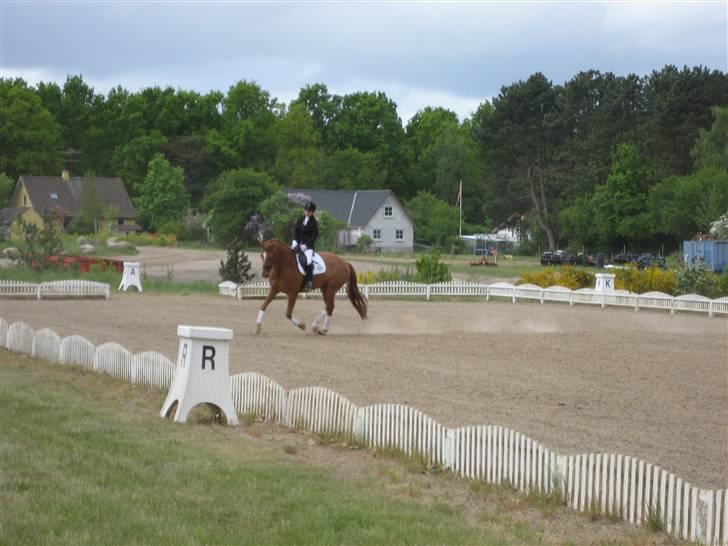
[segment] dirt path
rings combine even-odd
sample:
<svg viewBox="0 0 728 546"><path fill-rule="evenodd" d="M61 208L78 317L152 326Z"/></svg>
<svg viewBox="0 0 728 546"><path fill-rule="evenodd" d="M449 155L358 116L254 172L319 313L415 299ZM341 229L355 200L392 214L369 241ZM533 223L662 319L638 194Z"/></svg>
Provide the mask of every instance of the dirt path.
<svg viewBox="0 0 728 546"><path fill-rule="evenodd" d="M728 319L695 315L564 306L556 304L370 301L370 320L362 323L347 300L339 300L331 335L323 339L297 330L284 318L284 301L275 301L267 313L264 335L253 335L259 301L241 301L220 297L114 293L111 301L0 300L0 315L10 322L24 320L35 328L50 327L62 336L81 334L97 344L115 340L135 352L154 349L176 359L176 325L191 324L232 328L236 334L231 351L231 370L261 371L287 388L317 385L333 388L359 405L382 402L411 404L447 425L500 424L530 435L562 453L613 452L636 456L659 465L702 487L728 487ZM309 323L321 310L321 302L307 299L299 302L295 314Z"/></svg>
<svg viewBox="0 0 728 546"><path fill-rule="evenodd" d="M161 278L172 276L174 280L188 282L198 280L219 283L220 279L219 272L220 261L225 259L226 253L221 250L201 250L170 247L138 247L139 254L133 257L117 255L117 259L141 262L143 272L152 277ZM454 273L453 277L460 280L473 280L489 283L504 279L493 276L491 270L475 268L472 274ZM363 258L349 260L357 272L376 271L393 267L392 265L375 260L369 261ZM262 264L258 254L250 252L248 256L252 266L250 273L255 274L255 280L261 280L260 276ZM414 261L411 267L414 271Z"/></svg>

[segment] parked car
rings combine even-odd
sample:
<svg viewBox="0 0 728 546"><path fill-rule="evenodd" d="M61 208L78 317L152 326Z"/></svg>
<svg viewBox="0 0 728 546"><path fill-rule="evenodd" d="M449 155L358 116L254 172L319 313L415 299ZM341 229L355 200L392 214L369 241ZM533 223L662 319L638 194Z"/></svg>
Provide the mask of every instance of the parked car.
<svg viewBox="0 0 728 546"><path fill-rule="evenodd" d="M613 259L613 263L622 265L630 263L636 263L640 255L633 253L622 253L614 255Z"/></svg>
<svg viewBox="0 0 728 546"><path fill-rule="evenodd" d="M548 251L544 252L540 260L541 265L547 266L552 265L560 265L563 263L562 256L557 253Z"/></svg>
<svg viewBox="0 0 728 546"><path fill-rule="evenodd" d="M644 253L639 256L636 261L639 269L646 269L652 267L657 267L661 269L666 269L665 261L663 257L659 256L649 253Z"/></svg>

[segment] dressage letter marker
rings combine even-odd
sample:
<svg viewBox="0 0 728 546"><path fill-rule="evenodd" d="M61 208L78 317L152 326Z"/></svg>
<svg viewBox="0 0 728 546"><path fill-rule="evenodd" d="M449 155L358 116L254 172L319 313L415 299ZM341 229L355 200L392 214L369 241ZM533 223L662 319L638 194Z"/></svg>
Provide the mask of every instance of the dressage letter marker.
<svg viewBox="0 0 728 546"><path fill-rule="evenodd" d="M180 340L177 364L174 379L166 400L160 413L160 417L169 417L175 404L177 408L174 417L174 422L185 422L191 410L196 406L203 403L219 408L225 415L229 425L238 425L238 419L231 395L228 364L229 344L233 337L233 331L228 329L187 326L182 325L177 327Z"/></svg>
<svg viewBox="0 0 728 546"><path fill-rule="evenodd" d="M127 291L129 287L133 286L137 288L140 293L142 290L140 275L140 262L124 262L124 268L122 280L119 286L119 290Z"/></svg>
<svg viewBox="0 0 728 546"><path fill-rule="evenodd" d="M608 294L615 294L615 274L595 273L596 279L595 292L599 293Z"/></svg>

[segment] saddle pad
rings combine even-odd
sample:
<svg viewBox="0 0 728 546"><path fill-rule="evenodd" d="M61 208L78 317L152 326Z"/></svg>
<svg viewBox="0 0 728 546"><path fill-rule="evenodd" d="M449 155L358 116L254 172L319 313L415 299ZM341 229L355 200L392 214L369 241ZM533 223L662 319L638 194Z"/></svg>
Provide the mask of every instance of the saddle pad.
<svg viewBox="0 0 728 546"><path fill-rule="evenodd" d="M314 252L313 256L312 261L314 268L313 272L314 276L319 275L325 273L326 269L325 263L323 259L319 254ZM302 265L301 260L305 261L305 257L301 252L299 259L296 260L298 266L299 272L303 275L305 275L305 271Z"/></svg>

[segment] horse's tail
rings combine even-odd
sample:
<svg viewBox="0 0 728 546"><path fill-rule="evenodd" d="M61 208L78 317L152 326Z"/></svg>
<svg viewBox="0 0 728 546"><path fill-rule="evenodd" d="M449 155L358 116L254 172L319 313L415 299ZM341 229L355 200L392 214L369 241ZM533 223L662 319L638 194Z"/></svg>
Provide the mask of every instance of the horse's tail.
<svg viewBox="0 0 728 546"><path fill-rule="evenodd" d="M356 273L351 264L347 264L349 268L349 278L347 288L348 296L352 304L363 320L367 319L367 300L360 291L358 287Z"/></svg>

